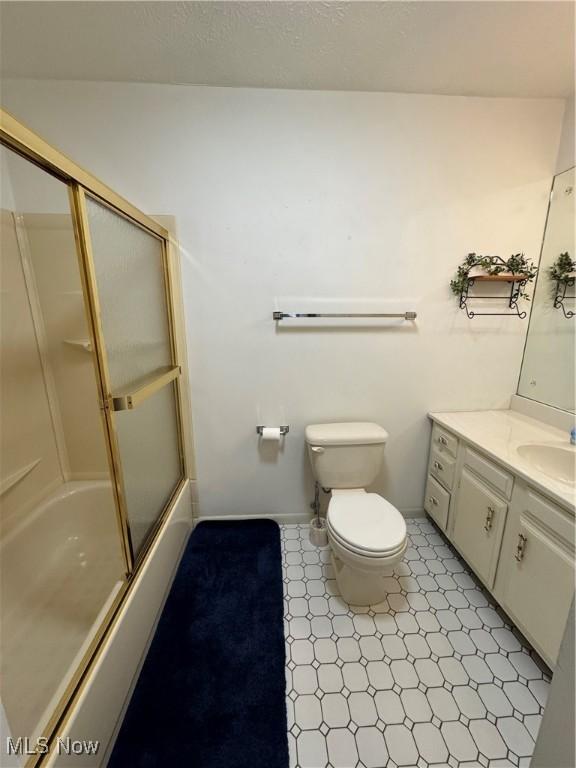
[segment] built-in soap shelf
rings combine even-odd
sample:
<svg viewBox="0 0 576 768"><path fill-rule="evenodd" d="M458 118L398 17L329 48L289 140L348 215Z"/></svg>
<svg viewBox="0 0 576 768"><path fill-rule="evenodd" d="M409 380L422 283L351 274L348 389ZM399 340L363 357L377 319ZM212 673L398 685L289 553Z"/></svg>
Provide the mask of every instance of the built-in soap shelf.
<svg viewBox="0 0 576 768"><path fill-rule="evenodd" d="M64 344L81 349L87 352L92 352L93 349L91 340L77 340L65 339Z"/></svg>
<svg viewBox="0 0 576 768"><path fill-rule="evenodd" d="M28 475L32 472L35 467L41 462L41 458L39 458L18 470L7 477L7 478L0 482L0 497L4 495Z"/></svg>

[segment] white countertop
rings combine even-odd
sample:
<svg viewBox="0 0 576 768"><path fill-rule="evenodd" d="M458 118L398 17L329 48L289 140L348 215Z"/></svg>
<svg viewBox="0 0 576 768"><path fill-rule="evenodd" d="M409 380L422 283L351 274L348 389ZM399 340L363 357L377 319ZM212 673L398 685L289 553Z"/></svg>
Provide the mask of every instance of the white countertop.
<svg viewBox="0 0 576 768"><path fill-rule="evenodd" d="M434 412L429 414L431 419L485 453L493 457L495 461L509 469L512 473L522 478L564 507L568 507L574 515L576 500L576 487L553 478L541 472L517 453L518 445L529 443L543 443L571 449L568 433L512 410L488 410L490 411Z"/></svg>

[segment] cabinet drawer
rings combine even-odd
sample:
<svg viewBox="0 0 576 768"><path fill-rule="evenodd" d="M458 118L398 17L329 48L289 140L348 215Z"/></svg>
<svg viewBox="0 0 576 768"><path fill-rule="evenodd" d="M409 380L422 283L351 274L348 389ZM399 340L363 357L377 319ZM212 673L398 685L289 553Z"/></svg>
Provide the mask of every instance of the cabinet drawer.
<svg viewBox="0 0 576 768"><path fill-rule="evenodd" d="M507 504L501 499L471 471L464 467L462 471L454 518L453 540L466 560L489 588L493 586L507 511Z"/></svg>
<svg viewBox="0 0 576 768"><path fill-rule="evenodd" d="M446 529L450 499L450 495L433 477L429 475L426 487L424 504L424 508L427 512L444 531Z"/></svg>
<svg viewBox="0 0 576 768"><path fill-rule="evenodd" d="M565 545L573 558L574 554L574 541L575 527L574 518L550 501L528 487L526 497L525 514L530 515L537 519L543 528L547 528L552 536L556 535L561 539L561 543Z"/></svg>
<svg viewBox="0 0 576 768"><path fill-rule="evenodd" d="M509 500L511 497L513 485L513 476L505 470L474 451L470 448L466 446L464 454L464 464L472 469L478 475L485 480Z"/></svg>
<svg viewBox="0 0 576 768"><path fill-rule="evenodd" d="M432 435L432 445L440 450L444 450L451 454L455 459L457 455L458 443L458 439L452 434L437 424L434 424Z"/></svg>
<svg viewBox="0 0 576 768"><path fill-rule="evenodd" d="M456 460L447 453L438 449L433 445L431 452L429 472L447 489L451 490L453 484Z"/></svg>

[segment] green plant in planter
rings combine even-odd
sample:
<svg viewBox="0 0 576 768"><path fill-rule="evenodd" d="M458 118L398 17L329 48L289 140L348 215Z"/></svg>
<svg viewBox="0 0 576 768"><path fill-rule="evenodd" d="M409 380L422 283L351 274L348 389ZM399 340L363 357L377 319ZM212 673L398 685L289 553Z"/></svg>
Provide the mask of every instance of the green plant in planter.
<svg viewBox="0 0 576 768"><path fill-rule="evenodd" d="M576 270L576 261L572 260L568 252L563 252L551 266L549 269L549 275L551 279L560 283L566 284L575 279L573 274Z"/></svg>
<svg viewBox="0 0 576 768"><path fill-rule="evenodd" d="M469 253L457 270L455 278L450 281L450 288L455 295L460 295L467 288L468 282L471 278L469 274L472 269L478 267L488 275L510 274L521 277L526 284L532 281L536 277L538 269L531 260L527 259L523 253L512 254L506 261L498 256L485 256ZM522 289L519 296L529 299L527 292Z"/></svg>
<svg viewBox="0 0 576 768"><path fill-rule="evenodd" d="M469 272L473 267L478 265L478 256L474 253L469 253L461 265L457 269L456 276L450 281L450 288L455 295L460 295L467 285Z"/></svg>

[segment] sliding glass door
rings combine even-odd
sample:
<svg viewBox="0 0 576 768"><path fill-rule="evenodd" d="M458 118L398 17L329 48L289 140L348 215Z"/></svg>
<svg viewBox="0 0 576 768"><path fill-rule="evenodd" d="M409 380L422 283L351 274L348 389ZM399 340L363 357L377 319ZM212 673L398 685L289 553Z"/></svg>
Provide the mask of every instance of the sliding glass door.
<svg viewBox="0 0 576 768"><path fill-rule="evenodd" d="M0 766L23 765L25 755L6 756L8 735L16 742L26 737L33 746L37 737L49 735L127 584L128 563L115 497L115 482L106 422L99 407L102 391L79 264L68 184L5 147L1 146L2 208L0 212L0 629L0 669L3 742L0 746Z"/></svg>
<svg viewBox="0 0 576 768"><path fill-rule="evenodd" d="M168 232L0 109L1 249L0 486L0 713L3 735L34 741L39 735L53 740L70 700L81 693L83 677L116 616L133 580L184 481L186 465L181 414L181 374L175 338ZM6 756L6 744L0 745L0 765L31 768L43 759L40 753Z"/></svg>
<svg viewBox="0 0 576 768"><path fill-rule="evenodd" d="M91 196L82 194L79 200L80 213L85 222L88 257L92 265L98 328L101 338L105 382L107 389L105 407L109 409L113 436L116 444L119 476L133 561L137 561L148 539L184 474L180 434L177 389L180 370L176 360L169 301L170 289L166 258L165 241Z"/></svg>

